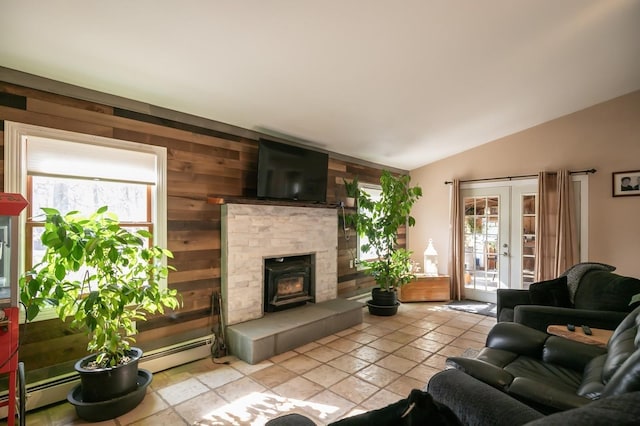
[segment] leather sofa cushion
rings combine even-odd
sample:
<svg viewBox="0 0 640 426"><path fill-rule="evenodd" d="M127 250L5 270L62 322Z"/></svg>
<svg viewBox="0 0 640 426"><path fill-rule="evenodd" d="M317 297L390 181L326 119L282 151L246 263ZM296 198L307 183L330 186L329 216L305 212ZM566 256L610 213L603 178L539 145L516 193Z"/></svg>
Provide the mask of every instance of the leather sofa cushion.
<svg viewBox="0 0 640 426"><path fill-rule="evenodd" d="M631 312L637 305L630 306L629 303L633 295L640 293L640 280L632 277L621 276L607 271L597 270L592 270L584 275L576 292L574 300L575 309L603 310L608 311Z"/></svg>
<svg viewBox="0 0 640 426"><path fill-rule="evenodd" d="M526 378L532 381L545 385L545 387L551 387L571 394L575 394L577 388L580 386L582 378L582 372L577 371L551 364L544 363L537 359L521 356L515 360L504 368L505 371L518 378Z"/></svg>
<svg viewBox="0 0 640 426"><path fill-rule="evenodd" d="M567 276L561 276L561 277L554 279L531 284L529 288L529 295L532 304L537 305L563 307L571 307L572 305L570 299L569 290L567 286Z"/></svg>

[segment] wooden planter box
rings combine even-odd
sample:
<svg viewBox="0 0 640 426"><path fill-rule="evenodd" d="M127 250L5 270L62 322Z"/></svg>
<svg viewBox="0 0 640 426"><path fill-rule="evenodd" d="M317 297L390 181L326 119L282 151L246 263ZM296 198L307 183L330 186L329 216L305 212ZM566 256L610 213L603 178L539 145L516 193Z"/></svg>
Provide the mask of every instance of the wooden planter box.
<svg viewBox="0 0 640 426"><path fill-rule="evenodd" d="M450 280L448 275L428 276L420 274L416 274L415 280L398 288L398 299L402 302L437 301L446 301L450 300Z"/></svg>

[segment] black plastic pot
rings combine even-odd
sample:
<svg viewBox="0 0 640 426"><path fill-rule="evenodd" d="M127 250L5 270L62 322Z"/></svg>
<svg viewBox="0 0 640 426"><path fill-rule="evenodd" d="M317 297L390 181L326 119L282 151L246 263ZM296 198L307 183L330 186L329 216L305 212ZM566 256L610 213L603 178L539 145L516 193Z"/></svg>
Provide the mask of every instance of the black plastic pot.
<svg viewBox="0 0 640 426"><path fill-rule="evenodd" d="M371 300L373 305L380 306L394 306L398 303L397 298L397 292L394 290L388 291L377 287L373 288L371 294L372 298Z"/></svg>
<svg viewBox="0 0 640 426"><path fill-rule="evenodd" d="M394 290L389 291L378 288L372 288L372 299L366 302L370 313L370 314L380 316L391 316L396 314L400 304L397 299L397 292Z"/></svg>
<svg viewBox="0 0 640 426"><path fill-rule="evenodd" d="M131 358L128 363L114 367L104 368L86 368L97 356L96 354L90 355L77 361L74 367L80 376L81 383L82 401L87 402L94 402L107 401L130 393L137 389L139 380L138 371L138 362L143 353L141 349L133 347L128 354Z"/></svg>
<svg viewBox="0 0 640 426"><path fill-rule="evenodd" d="M382 306L373 304L372 300L367 301L367 306L370 314L378 316L392 316L396 314L400 303L397 301L395 305L388 305Z"/></svg>
<svg viewBox="0 0 640 426"><path fill-rule="evenodd" d="M128 412L140 404L146 394L146 390L152 379L152 373L144 369L139 369L136 380L136 388L127 394L114 398L97 402L88 402L83 400L82 395L81 383L72 389L67 396L68 402L75 406L76 412L80 418L93 422L97 422L115 418Z"/></svg>

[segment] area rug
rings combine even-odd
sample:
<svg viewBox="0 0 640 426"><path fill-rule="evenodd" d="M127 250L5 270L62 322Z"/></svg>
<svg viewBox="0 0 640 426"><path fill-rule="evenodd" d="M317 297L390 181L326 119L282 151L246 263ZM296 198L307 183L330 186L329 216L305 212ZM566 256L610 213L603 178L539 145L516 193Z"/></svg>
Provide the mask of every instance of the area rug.
<svg viewBox="0 0 640 426"><path fill-rule="evenodd" d="M460 301L452 301L447 304L449 309L488 316L496 318L497 313L496 304L476 301L470 300L464 300Z"/></svg>

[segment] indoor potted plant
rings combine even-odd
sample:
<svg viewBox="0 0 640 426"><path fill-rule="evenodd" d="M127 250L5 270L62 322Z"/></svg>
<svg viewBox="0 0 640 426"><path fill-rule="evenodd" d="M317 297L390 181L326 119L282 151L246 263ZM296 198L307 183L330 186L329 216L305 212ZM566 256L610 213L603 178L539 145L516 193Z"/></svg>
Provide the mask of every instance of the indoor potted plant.
<svg viewBox="0 0 640 426"><path fill-rule="evenodd" d="M46 250L41 260L20 278L21 301L25 305L27 321L33 320L45 306L53 306L62 321L70 317L72 327L86 330L89 338L87 350L92 354L76 362L75 369L80 374L81 384L69 394L68 400L75 404L79 415L87 420L104 420L118 416L135 407L142 399L147 386L151 380L151 373L145 370L138 371L138 361L142 354L141 350L133 347L136 321L144 321L147 314L163 313L165 307L174 309L180 306L174 290L160 290L159 283L166 278L171 267L166 265L166 259L173 256L169 250L144 243L153 236L146 230L131 231L120 226L118 218L103 206L89 217L83 218L75 211L64 215L52 208L42 208L46 217L41 241Z"/></svg>
<svg viewBox="0 0 640 426"><path fill-rule="evenodd" d="M373 201L366 192L360 191L358 199L358 213L354 217L357 232L367 240L361 247L364 252L375 252L376 260L363 261L359 263L365 268L365 272L373 276L378 287L372 290L372 299L367 304L371 313L378 315L392 315L396 313L398 306L396 288L411 281L413 277L410 266L410 260L411 252L398 246L397 240L399 228L404 225L411 226L415 225L415 220L410 214L412 206L422 196L422 189L418 186L410 187L410 175L401 175L395 176L385 169L380 176L381 193L379 199Z"/></svg>
<svg viewBox="0 0 640 426"><path fill-rule="evenodd" d="M345 187L346 194L345 203L345 207L355 207L355 201L358 197L359 191L359 185L358 176L356 176L350 181L343 178L343 182Z"/></svg>

